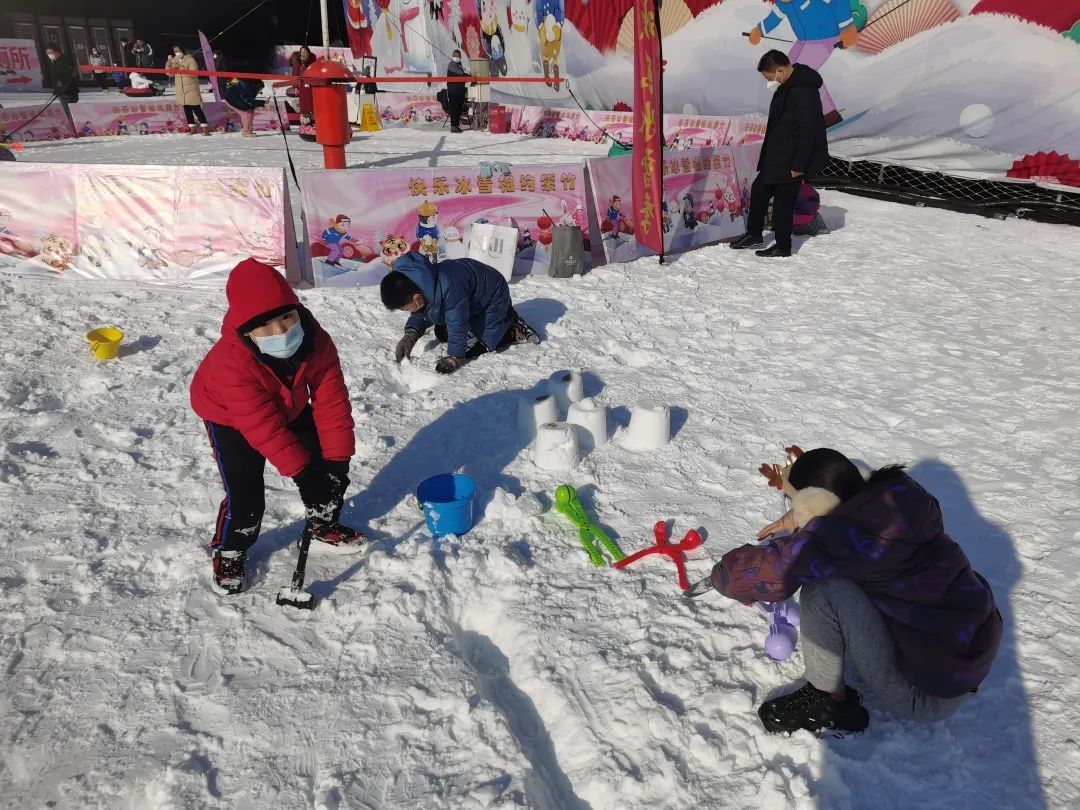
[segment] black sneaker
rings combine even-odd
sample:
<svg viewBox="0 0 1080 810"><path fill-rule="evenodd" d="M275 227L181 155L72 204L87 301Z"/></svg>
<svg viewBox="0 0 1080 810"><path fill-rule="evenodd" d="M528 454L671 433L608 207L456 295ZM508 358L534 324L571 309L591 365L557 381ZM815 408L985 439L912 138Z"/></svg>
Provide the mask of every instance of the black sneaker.
<svg viewBox="0 0 1080 810"><path fill-rule="evenodd" d="M757 712L766 730L773 733L792 732L803 729L815 734L830 733L836 736L861 733L869 727L869 716L867 710L860 705L860 696L848 686L844 701L835 701L829 693L819 690L808 683L796 691L763 703Z"/></svg>
<svg viewBox="0 0 1080 810"><path fill-rule="evenodd" d="M231 550L214 550L212 560L214 585L219 592L229 595L237 594L243 591L245 584L245 562L246 552Z"/></svg>
<svg viewBox="0 0 1080 810"><path fill-rule="evenodd" d="M778 257L783 258L787 258L791 256L791 252L790 249L786 250L780 248L775 244L768 248L768 249L756 251L756 255L760 257L771 258Z"/></svg>
<svg viewBox="0 0 1080 810"><path fill-rule="evenodd" d="M440 343L444 344L448 342L448 328L444 325L436 324L434 327L434 335L436 340Z"/></svg>
<svg viewBox="0 0 1080 810"><path fill-rule="evenodd" d="M541 339L538 333L521 318L521 316L514 312L510 328L503 342L506 347L517 344L526 343L537 345L541 344Z"/></svg>
<svg viewBox="0 0 1080 810"><path fill-rule="evenodd" d="M764 247L764 241L762 236L758 235L757 236L746 233L729 243L729 247L736 250L751 249Z"/></svg>

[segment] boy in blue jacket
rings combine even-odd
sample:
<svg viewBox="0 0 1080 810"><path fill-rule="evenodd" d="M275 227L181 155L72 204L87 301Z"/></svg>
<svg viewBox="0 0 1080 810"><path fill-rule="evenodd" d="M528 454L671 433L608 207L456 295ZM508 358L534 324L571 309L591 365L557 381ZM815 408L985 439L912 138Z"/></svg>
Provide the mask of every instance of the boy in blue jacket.
<svg viewBox="0 0 1080 810"><path fill-rule="evenodd" d="M381 281L381 296L385 307L410 313L403 336L396 345L395 358L398 363L409 356L414 346L430 326L434 325L436 338L448 344L448 355L437 362L435 371L445 374L453 373L468 360L490 351L500 352L517 343L540 344L540 336L514 311L506 279L494 268L472 259L449 260L434 264L423 254L411 252L395 260L392 270Z"/></svg>

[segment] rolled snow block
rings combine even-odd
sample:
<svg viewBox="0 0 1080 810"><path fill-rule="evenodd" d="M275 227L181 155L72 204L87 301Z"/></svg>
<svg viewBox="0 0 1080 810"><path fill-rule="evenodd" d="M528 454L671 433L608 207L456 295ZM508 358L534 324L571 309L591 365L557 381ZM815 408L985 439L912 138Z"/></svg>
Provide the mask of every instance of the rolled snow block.
<svg viewBox="0 0 1080 810"><path fill-rule="evenodd" d="M554 397L560 415L568 413L570 405L583 399L583 387L580 375L573 371L559 371L552 375L548 382L548 389Z"/></svg>
<svg viewBox="0 0 1080 810"><path fill-rule="evenodd" d="M597 447L605 445L608 441L607 420L607 408L590 397L571 404L568 410L567 422L578 427L579 447L583 453L588 453Z"/></svg>
<svg viewBox="0 0 1080 810"><path fill-rule="evenodd" d="M538 467L551 471L564 471L572 469L579 462L579 448L576 429L573 425L550 422L538 426L534 448L534 461Z"/></svg>
<svg viewBox="0 0 1080 810"><path fill-rule="evenodd" d="M642 402L632 407L630 424L623 444L631 449L644 450L655 450L663 447L670 442L670 411L668 406L654 402Z"/></svg>
<svg viewBox="0 0 1080 810"><path fill-rule="evenodd" d="M518 424L521 435L528 442L532 442L536 436L538 426L550 422L557 422L559 417L555 399L550 394L532 392L519 399Z"/></svg>

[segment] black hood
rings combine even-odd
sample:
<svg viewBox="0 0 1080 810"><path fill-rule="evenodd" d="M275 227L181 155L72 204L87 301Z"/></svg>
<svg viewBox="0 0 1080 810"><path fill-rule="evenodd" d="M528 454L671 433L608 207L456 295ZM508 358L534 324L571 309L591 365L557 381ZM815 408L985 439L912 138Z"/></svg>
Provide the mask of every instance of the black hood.
<svg viewBox="0 0 1080 810"><path fill-rule="evenodd" d="M796 63L793 67L793 72L787 81L782 84L786 87L801 84L810 86L816 89L820 89L823 85L823 80L820 74L815 70L803 64Z"/></svg>

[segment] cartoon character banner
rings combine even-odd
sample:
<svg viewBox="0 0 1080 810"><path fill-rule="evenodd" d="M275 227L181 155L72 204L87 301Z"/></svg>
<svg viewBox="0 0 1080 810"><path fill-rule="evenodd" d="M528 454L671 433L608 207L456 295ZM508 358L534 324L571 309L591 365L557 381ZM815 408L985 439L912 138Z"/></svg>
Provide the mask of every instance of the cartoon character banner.
<svg viewBox="0 0 1080 810"><path fill-rule="evenodd" d="M0 184L0 270L25 275L153 281L168 283L224 278L239 260L251 256L298 276L294 234L283 170L222 167L113 166L74 164L38 164L18 162L3 165L4 183Z"/></svg>
<svg viewBox="0 0 1080 810"><path fill-rule="evenodd" d="M82 102L69 106L78 137L170 134L188 131L182 108L170 100L159 97L144 99L123 99L114 104L98 102ZM241 132L239 115L223 102L204 102L202 106L211 129L216 132ZM277 131L281 128L277 113L271 106L259 108L255 113L253 127L256 131Z"/></svg>
<svg viewBox="0 0 1080 810"><path fill-rule="evenodd" d="M442 126L449 118L434 94L384 93L380 92L376 98L379 115L385 127L406 126L414 126L428 124Z"/></svg>
<svg viewBox="0 0 1080 810"><path fill-rule="evenodd" d="M665 111L669 114L732 116L766 112L771 98L755 65L768 49L775 48L823 75L821 97L833 154L890 161L929 169L1080 184L1080 83L1071 79L1080 75L1080 0L664 0L658 19L663 38ZM580 103L594 109L615 109L633 103L633 0L347 0L372 28L371 48L390 71L444 74L448 54L457 47L472 59L487 59L491 75L568 78ZM495 103L575 108L565 85L540 83L497 85L491 95Z"/></svg>
<svg viewBox="0 0 1080 810"><path fill-rule="evenodd" d="M745 211L749 203L749 185L753 178L740 178L737 171L736 149L722 147L663 153L663 188L660 219L665 253L677 252L740 235L745 231ZM595 207L599 217L604 252L608 262L627 262L656 253L639 243L633 221L632 156L627 156L589 160L588 166Z"/></svg>
<svg viewBox="0 0 1080 810"><path fill-rule="evenodd" d="M51 141L73 137L71 125L59 104L54 104L41 112L41 107L37 105L25 107L7 107L0 110L0 142L12 142L31 143L41 141Z"/></svg>
<svg viewBox="0 0 1080 810"><path fill-rule="evenodd" d="M466 257L473 224L486 223L515 227L519 234L514 270L516 274L547 273L554 225L575 224L583 229L588 254L589 224L583 164L520 166L503 163L481 163L478 169L454 167L431 169L389 170L307 171L299 176L312 282L317 286L351 287L377 284L397 256L414 249L436 260Z"/></svg>
<svg viewBox="0 0 1080 810"><path fill-rule="evenodd" d="M43 89L42 72L35 41L31 39L0 39L0 92L23 91L39 91Z"/></svg>

